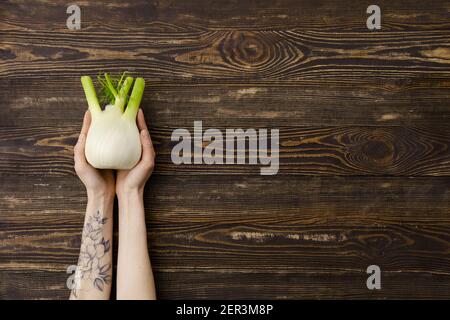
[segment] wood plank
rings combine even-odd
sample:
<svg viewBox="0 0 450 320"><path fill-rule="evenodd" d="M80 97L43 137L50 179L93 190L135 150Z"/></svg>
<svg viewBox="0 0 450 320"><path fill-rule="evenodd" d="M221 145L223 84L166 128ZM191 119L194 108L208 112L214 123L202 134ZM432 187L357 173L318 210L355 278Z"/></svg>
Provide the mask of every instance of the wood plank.
<svg viewBox="0 0 450 320"><path fill-rule="evenodd" d="M382 290L368 291L365 285L367 275L362 272L352 272L330 273L325 275L302 272L297 273L281 272L277 274L271 273L255 274L250 271L239 273L204 271L186 271L174 272L169 270L155 272L155 277L158 284L157 293L159 299L310 299L368 299L449 299L448 276L442 275L427 275L412 273L382 273ZM0 271L0 281L3 290L0 290L0 299L67 299L69 293L65 286L67 275L62 269L57 271Z"/></svg>
<svg viewBox="0 0 450 320"><path fill-rule="evenodd" d="M239 3L239 10L235 10L236 4L222 4L215 10L209 9L205 15L204 4L196 1L189 4L177 2L151 4L145 1L137 1L124 7L122 2L105 4L85 3L83 7L83 28L76 32L66 29L66 3L34 1L26 6L13 3L4 4L0 36L2 40L0 75L4 79L48 79L49 75L53 77L67 78L83 74L122 69L131 69L148 78L158 81L174 81L179 80L229 82L268 81L296 81L300 80L363 83L390 81L403 81L408 78L449 79L449 15L446 1L437 1L422 8L412 0L410 8L403 1L400 6L386 0L378 4L390 8L383 16L383 32L368 32L363 17L367 4L356 4L347 0L343 2L324 1L319 8L315 2L303 1L270 1ZM129 19L131 13L135 22L131 27ZM51 21L62 21L58 25Z"/></svg>
<svg viewBox="0 0 450 320"><path fill-rule="evenodd" d="M156 271L192 270L264 273L271 272L362 272L369 264L379 264L384 271L439 275L450 275L448 252L450 224L448 210L450 199L448 178L374 178L357 177L335 178L293 177L269 180L264 177L196 177L184 176L180 177L156 176L146 188L145 203L152 260ZM5 271L64 270L77 261L86 198L82 189L70 180L48 179L48 185L43 186L38 179L19 178L16 185L6 183L1 195L0 210L1 229L0 234L0 269ZM26 184L30 187L28 194L16 192ZM49 194L53 195L49 206Z"/></svg>
<svg viewBox="0 0 450 320"><path fill-rule="evenodd" d="M448 282L448 275L430 275L410 273L382 273L382 289L369 291L366 286L367 275L364 271L356 272L326 273L326 274L302 272L294 273L287 272L255 274L250 271L242 273L215 273L199 271L195 272L156 272L156 279L161 285L158 291L160 298L183 299L284 299L398 299L445 299L449 297Z"/></svg>
<svg viewBox="0 0 450 320"><path fill-rule="evenodd" d="M450 121L450 81L422 79L418 78L367 84L357 82L327 84L311 81L299 81L294 84L215 84L159 83L149 78L142 105L150 126L173 127L192 126L194 120L203 120L207 125L222 126L240 126L247 128L258 126L280 126L375 125L442 126ZM78 76L68 79L56 78L43 81L28 79L0 79L0 101L3 111L0 117L0 127L20 126L55 126L62 127L79 124L86 109L87 105Z"/></svg>
<svg viewBox="0 0 450 320"><path fill-rule="evenodd" d="M67 300L70 293L66 286L66 282L68 275L63 271L55 272L43 271L36 269L36 270L24 272L11 270L7 271L4 270L0 271L0 300L29 300L33 299L40 300L53 300L60 299Z"/></svg>
<svg viewBox="0 0 450 320"><path fill-rule="evenodd" d="M322 175L326 176L341 175L345 176L364 175L415 176L450 176L450 128L418 128L389 126L351 127L332 127L312 128L296 127L280 128L280 164L279 175ZM0 162L0 175L8 174L46 176L59 175L73 175L73 149L80 126L65 126L63 127L10 127L0 128L0 144L2 155ZM171 159L171 151L176 142L171 142L170 137L174 128L152 128L151 133L157 154L156 174L180 174L191 175L214 174L260 174L260 165L230 165L198 165L190 164L174 165ZM189 130L193 134L193 126ZM205 124L203 130L208 128Z"/></svg>
<svg viewBox="0 0 450 320"><path fill-rule="evenodd" d="M267 0L255 1L199 0L195 1L165 0L150 2L143 0L135 0L131 2L125 2L118 0L112 0L105 3L87 1L80 4L83 14L83 28L100 28L105 31L124 30L140 30L143 26L154 25L154 30L167 32L175 29L169 24L174 23L181 24L180 28L196 27L201 28L206 26L217 29L232 29L236 28L257 29L292 27L345 30L354 27L367 31L365 23L367 3L344 0L339 2L328 0L317 1L301 0ZM436 0L429 2L420 2L413 0L392 1L380 0L376 3L381 7L383 14L383 29L388 30L400 30L409 28L430 29L448 25L449 12L448 2L444 0ZM1 18L11 24L27 28L31 27L49 30L66 30L65 23L68 16L65 11L68 5L64 0L54 0L50 3L43 0L30 0L27 4L9 0L2 3ZM61 24L54 23L61 20Z"/></svg>
<svg viewBox="0 0 450 320"><path fill-rule="evenodd" d="M313 271L318 269L322 272L344 270L364 270L371 264L379 265L384 271L410 272L450 275L448 249L450 241L448 224L443 226L416 226L404 224L400 225L379 223L372 227L364 225L364 221L343 226L331 222L311 225L286 222L281 226L277 226L242 223L238 220L232 223L192 223L181 221L176 225L155 223L149 230L149 241L154 270L189 266L193 270L205 268L210 269L250 270L263 273L271 271L276 272L282 270ZM0 269L5 270L19 269L32 270L36 268L61 269L77 263L82 226L37 225L23 227L17 226L13 229L5 228L0 232L2 241Z"/></svg>
<svg viewBox="0 0 450 320"><path fill-rule="evenodd" d="M298 224L325 224L330 221L339 226L357 223L372 226L404 223L419 226L439 225L444 226L450 224L449 208L450 202L450 180L446 177L326 177L286 176L280 177L207 175L197 176L176 175L178 176L153 175L147 185L144 196L144 200L147 213L153 224L170 225L184 221L189 224L200 223L210 224L219 222L229 224L236 222L247 224L269 225ZM86 203L86 193L84 187L77 177L38 177L30 175L4 175L0 181L0 226L6 228L23 228L24 220L31 226L58 225L62 226L81 227Z"/></svg>
<svg viewBox="0 0 450 320"><path fill-rule="evenodd" d="M179 79L200 82L209 80L246 83L261 80L292 82L303 80L362 83L380 82L384 79L399 81L410 78L440 79L448 82L450 78L450 52L447 47L450 43L449 29L428 31L392 32L374 35L368 31L328 32L310 32L299 29L288 29L280 31L207 31L199 35L183 34L179 40L174 40L169 32L165 38L135 31L116 40L107 39L104 32L94 33L82 29L78 33L38 32L21 31L14 29L1 31L0 35L3 40L2 59L0 66L0 76L5 79L19 79L28 78L42 80L51 77L67 78L87 74L96 74L102 71L133 70L149 79L171 81ZM107 41L110 45L98 47L101 41Z"/></svg>

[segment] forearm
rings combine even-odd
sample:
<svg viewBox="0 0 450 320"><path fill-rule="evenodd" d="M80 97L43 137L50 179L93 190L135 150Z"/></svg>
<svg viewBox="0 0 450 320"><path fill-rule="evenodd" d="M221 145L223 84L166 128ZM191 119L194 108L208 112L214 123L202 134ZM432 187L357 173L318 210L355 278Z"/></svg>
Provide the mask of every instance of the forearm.
<svg viewBox="0 0 450 320"><path fill-rule="evenodd" d="M117 299L155 299L156 297L153 275L147 245L147 231L146 226L142 191L134 191L118 195L119 203L119 246L117 272Z"/></svg>
<svg viewBox="0 0 450 320"><path fill-rule="evenodd" d="M112 269L112 236L113 218L112 220L114 195L110 193L88 192L88 200L81 242L80 254L74 280L74 286L71 293L70 299L109 299L111 289Z"/></svg>

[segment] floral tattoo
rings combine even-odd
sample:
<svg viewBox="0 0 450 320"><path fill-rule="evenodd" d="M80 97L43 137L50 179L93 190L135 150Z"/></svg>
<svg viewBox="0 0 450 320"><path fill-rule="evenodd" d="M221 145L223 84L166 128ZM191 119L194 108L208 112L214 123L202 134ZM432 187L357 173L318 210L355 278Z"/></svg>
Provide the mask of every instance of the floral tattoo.
<svg viewBox="0 0 450 320"><path fill-rule="evenodd" d="M98 210L93 216L89 216L88 220L83 229L82 240L79 259L74 282L75 285L72 294L77 298L77 291L80 287L80 282L83 280L91 281L96 290L103 291L106 284L110 284L111 280L111 276L108 274L111 268L111 263L106 263L102 264L102 259L111 249L109 240L105 240L102 236L104 226L109 218L102 217L102 216Z"/></svg>

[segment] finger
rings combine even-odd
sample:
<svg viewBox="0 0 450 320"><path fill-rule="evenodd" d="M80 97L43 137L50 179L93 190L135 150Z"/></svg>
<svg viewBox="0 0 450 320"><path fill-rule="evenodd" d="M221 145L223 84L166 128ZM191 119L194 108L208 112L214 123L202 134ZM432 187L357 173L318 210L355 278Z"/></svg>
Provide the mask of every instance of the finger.
<svg viewBox="0 0 450 320"><path fill-rule="evenodd" d="M140 167L147 172L150 173L152 172L154 167L155 161L155 154L151 138L148 130L146 128L141 130L140 134L140 138L142 147L142 155L141 160L139 163L139 167ZM140 121L145 121L143 118L143 113L140 113Z"/></svg>
<svg viewBox="0 0 450 320"><path fill-rule="evenodd" d="M151 138L148 130L145 129L141 131L140 136L141 143L142 147L142 159L143 163L148 161L153 162L155 154Z"/></svg>
<svg viewBox="0 0 450 320"><path fill-rule="evenodd" d="M143 109L139 109L137 119L137 126L138 124L139 131L146 130L147 130L147 127L143 111L141 110Z"/></svg>
<svg viewBox="0 0 450 320"><path fill-rule="evenodd" d="M87 135L91 122L91 115L89 111L86 111L83 119L83 123L82 128L80 133L83 134Z"/></svg>
<svg viewBox="0 0 450 320"><path fill-rule="evenodd" d="M138 115L137 117L137 121L140 132L141 139L141 143L143 148L143 154L142 158L144 159L144 156L149 158L150 159L154 158L154 151L152 142L151 137L148 130L145 119L142 109L139 109Z"/></svg>

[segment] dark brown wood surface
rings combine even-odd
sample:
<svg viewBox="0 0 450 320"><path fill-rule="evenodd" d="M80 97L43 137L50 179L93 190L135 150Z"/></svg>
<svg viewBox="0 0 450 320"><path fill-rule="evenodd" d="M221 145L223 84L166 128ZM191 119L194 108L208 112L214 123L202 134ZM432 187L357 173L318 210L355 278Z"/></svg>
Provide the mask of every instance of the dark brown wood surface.
<svg viewBox="0 0 450 320"><path fill-rule="evenodd" d="M100 71L118 72L127 69L146 78L148 84L142 104L158 155L156 170L146 188L145 201L150 247L159 298L195 298L434 298L450 298L450 6L448 1L378 0L382 13L382 31L366 30L367 1L305 1L283 0L259 1L82 1L81 8L82 30L67 30L67 1L2 1L0 5L0 262L0 299L67 299L67 267L77 262L86 199L85 190L73 171L72 152L86 104L79 77L84 74L94 76ZM274 176L259 176L259 165L174 165L170 159L172 131L177 128L192 128L194 120L202 120L204 128L280 128L280 172ZM373 263L382 269L382 289L371 291L366 288L366 268Z"/></svg>

